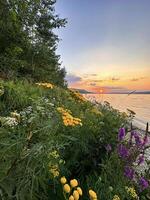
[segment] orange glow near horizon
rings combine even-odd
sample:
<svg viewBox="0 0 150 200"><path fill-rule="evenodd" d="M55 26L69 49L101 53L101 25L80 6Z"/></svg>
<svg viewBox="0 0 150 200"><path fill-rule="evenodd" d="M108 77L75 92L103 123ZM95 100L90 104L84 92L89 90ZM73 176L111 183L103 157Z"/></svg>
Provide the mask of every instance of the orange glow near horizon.
<svg viewBox="0 0 150 200"><path fill-rule="evenodd" d="M131 76L125 76L127 77L111 78L96 78L85 78L81 76L82 79L79 81L69 84L69 87L75 88L82 89L99 93L104 93L111 92L115 90L118 91L127 90L131 91L129 90L150 90L150 80L148 76L142 74L141 76L132 76L132 79Z"/></svg>

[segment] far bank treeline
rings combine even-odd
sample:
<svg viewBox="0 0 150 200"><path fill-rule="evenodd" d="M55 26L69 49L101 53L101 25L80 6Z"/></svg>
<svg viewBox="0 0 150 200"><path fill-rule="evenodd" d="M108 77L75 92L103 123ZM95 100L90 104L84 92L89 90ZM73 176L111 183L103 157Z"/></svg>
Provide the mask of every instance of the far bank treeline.
<svg viewBox="0 0 150 200"><path fill-rule="evenodd" d="M23 78L28 80L32 82L43 81L51 82L57 85L61 86L65 86L66 84L64 80L65 74L65 68L60 68L59 57L56 53L57 43L59 40L58 36L52 31L56 28L64 27L66 23L66 19L60 19L58 15L56 15L54 7L56 2L55 0L30 0L26 1L14 0L0 0L0 78L5 79L10 79Z"/></svg>

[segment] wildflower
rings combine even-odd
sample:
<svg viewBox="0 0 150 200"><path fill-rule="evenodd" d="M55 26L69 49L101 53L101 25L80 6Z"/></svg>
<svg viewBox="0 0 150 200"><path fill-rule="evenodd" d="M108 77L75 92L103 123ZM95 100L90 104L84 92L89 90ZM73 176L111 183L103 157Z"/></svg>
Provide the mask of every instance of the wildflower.
<svg viewBox="0 0 150 200"><path fill-rule="evenodd" d="M142 141L138 134L139 133L134 132L134 136L135 140L137 146L142 146Z"/></svg>
<svg viewBox="0 0 150 200"><path fill-rule="evenodd" d="M112 150L112 146L109 144L108 143L105 147L106 151L109 152Z"/></svg>
<svg viewBox="0 0 150 200"><path fill-rule="evenodd" d="M118 148L118 152L120 156L120 157L125 158L127 158L129 155L128 149L122 144L120 144Z"/></svg>
<svg viewBox="0 0 150 200"><path fill-rule="evenodd" d="M11 117L16 118L17 121L20 122L20 114L15 111L16 112L11 112L10 115L11 113Z"/></svg>
<svg viewBox="0 0 150 200"><path fill-rule="evenodd" d="M119 130L118 137L119 142L120 141L124 139L125 135L125 128L120 128Z"/></svg>
<svg viewBox="0 0 150 200"><path fill-rule="evenodd" d="M69 198L69 200L75 200L72 194Z"/></svg>
<svg viewBox="0 0 150 200"><path fill-rule="evenodd" d="M16 118L12 117L0 117L0 121L2 126L8 126L14 128L14 126L17 126L19 122L18 121Z"/></svg>
<svg viewBox="0 0 150 200"><path fill-rule="evenodd" d="M36 83L36 85L41 86L45 88L48 88L53 89L54 86L50 83Z"/></svg>
<svg viewBox="0 0 150 200"><path fill-rule="evenodd" d="M95 199L97 199L97 195L95 191L94 193L94 191L90 189L89 191L89 195L92 200Z"/></svg>
<svg viewBox="0 0 150 200"><path fill-rule="evenodd" d="M127 192L132 198L136 198L137 200L138 196L134 188L132 187L125 187L125 188Z"/></svg>
<svg viewBox="0 0 150 200"><path fill-rule="evenodd" d="M86 102L87 100L82 96L84 95L81 95L78 91L70 90L71 93L73 97L77 100L81 102Z"/></svg>
<svg viewBox="0 0 150 200"><path fill-rule="evenodd" d="M59 164L65 164L65 161L62 159L60 159L59 162Z"/></svg>
<svg viewBox="0 0 150 200"><path fill-rule="evenodd" d="M77 190L80 196L82 196L83 193L81 188L79 187L77 187Z"/></svg>
<svg viewBox="0 0 150 200"><path fill-rule="evenodd" d="M148 136L146 134L145 137L144 137L142 146L145 146L148 142Z"/></svg>
<svg viewBox="0 0 150 200"><path fill-rule="evenodd" d="M149 184L147 180L143 177L141 177L139 183L141 187L142 191L143 190L149 187Z"/></svg>
<svg viewBox="0 0 150 200"><path fill-rule="evenodd" d="M58 112L60 112L62 115L63 122L65 126L72 126L81 125L82 127L82 124L81 119L74 117L70 114L72 114L70 110L65 109L61 107L59 107L57 108Z"/></svg>
<svg viewBox="0 0 150 200"><path fill-rule="evenodd" d="M109 191L112 192L113 191L113 187L111 186L109 186Z"/></svg>
<svg viewBox="0 0 150 200"><path fill-rule="evenodd" d="M79 194L77 190L74 190L73 192L73 196L75 200L78 200L79 198Z"/></svg>
<svg viewBox="0 0 150 200"><path fill-rule="evenodd" d="M95 107L90 111L97 115L102 116L103 114Z"/></svg>
<svg viewBox="0 0 150 200"><path fill-rule="evenodd" d="M118 195L114 195L113 200L120 200L120 197Z"/></svg>
<svg viewBox="0 0 150 200"><path fill-rule="evenodd" d="M71 187L73 188L77 186L78 185L78 181L76 179L72 179L70 182Z"/></svg>
<svg viewBox="0 0 150 200"><path fill-rule="evenodd" d="M59 169L57 164L55 165L50 165L52 164L49 165L50 171L49 169L50 173L54 176L54 178L59 176Z"/></svg>
<svg viewBox="0 0 150 200"><path fill-rule="evenodd" d="M123 112L122 114L123 118L127 118L128 116L126 112Z"/></svg>
<svg viewBox="0 0 150 200"><path fill-rule="evenodd" d="M65 184L67 181L65 177L63 177L65 176L61 177L60 182L63 184Z"/></svg>
<svg viewBox="0 0 150 200"><path fill-rule="evenodd" d="M132 180L134 177L134 170L128 166L126 166L124 171L124 175L128 178Z"/></svg>
<svg viewBox="0 0 150 200"><path fill-rule="evenodd" d="M63 188L63 189L66 193L70 193L71 189L69 185L67 184L65 184Z"/></svg>
<svg viewBox="0 0 150 200"><path fill-rule="evenodd" d="M144 163L144 155L141 155L138 159L138 165L139 165L143 163Z"/></svg>
<svg viewBox="0 0 150 200"><path fill-rule="evenodd" d="M0 95L1 97L4 93L4 87L2 86L0 86Z"/></svg>
<svg viewBox="0 0 150 200"><path fill-rule="evenodd" d="M55 150L51 152L50 151L49 156L51 156L56 159L59 158L59 154L58 151Z"/></svg>

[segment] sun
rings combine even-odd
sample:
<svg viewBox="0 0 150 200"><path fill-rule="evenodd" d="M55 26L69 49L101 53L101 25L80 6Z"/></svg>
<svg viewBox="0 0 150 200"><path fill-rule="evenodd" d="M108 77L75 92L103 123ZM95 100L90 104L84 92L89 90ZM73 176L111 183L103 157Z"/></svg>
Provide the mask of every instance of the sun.
<svg viewBox="0 0 150 200"><path fill-rule="evenodd" d="M100 89L99 92L102 93L103 93L103 89Z"/></svg>

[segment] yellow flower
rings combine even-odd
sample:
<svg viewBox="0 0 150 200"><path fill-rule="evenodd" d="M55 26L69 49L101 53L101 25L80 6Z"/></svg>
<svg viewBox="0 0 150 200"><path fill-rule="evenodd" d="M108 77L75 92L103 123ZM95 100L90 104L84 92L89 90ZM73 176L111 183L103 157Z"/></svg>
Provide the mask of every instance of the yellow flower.
<svg viewBox="0 0 150 200"><path fill-rule="evenodd" d="M54 178L58 176L59 176L59 170L58 165L53 165L49 164L49 169L50 167L49 171L53 174Z"/></svg>
<svg viewBox="0 0 150 200"><path fill-rule="evenodd" d="M50 157L51 156L56 159L59 158L59 154L58 151L54 150L55 151L50 152L48 156Z"/></svg>
<svg viewBox="0 0 150 200"><path fill-rule="evenodd" d="M48 88L53 89L54 86L50 83L36 83L36 85L41 86L45 88Z"/></svg>
<svg viewBox="0 0 150 200"><path fill-rule="evenodd" d="M118 195L114 195L113 200L120 200L120 197Z"/></svg>
<svg viewBox="0 0 150 200"><path fill-rule="evenodd" d="M81 194L81 197L83 193L81 188L79 187L77 187L77 190L80 196Z"/></svg>
<svg viewBox="0 0 150 200"><path fill-rule="evenodd" d="M71 190L69 185L67 184L65 184L63 188L66 193L70 193Z"/></svg>
<svg viewBox="0 0 150 200"><path fill-rule="evenodd" d="M72 96L73 97L78 101L83 102L88 101L82 96L84 95L81 95L78 91L70 90L70 92Z"/></svg>
<svg viewBox="0 0 150 200"><path fill-rule="evenodd" d="M20 121L21 116L20 115L20 114L15 111L16 112L11 112L10 115L11 113L11 117L13 117L17 119L17 121Z"/></svg>
<svg viewBox="0 0 150 200"><path fill-rule="evenodd" d="M61 177L60 182L63 184L65 184L67 181L65 177L63 177L65 176Z"/></svg>
<svg viewBox="0 0 150 200"><path fill-rule="evenodd" d="M74 200L74 198L72 194L69 198L69 200Z"/></svg>
<svg viewBox="0 0 150 200"><path fill-rule="evenodd" d="M61 107L58 107L57 110L59 112L62 114L62 119L65 126L70 126L81 125L82 127L81 119L74 117L70 114L72 114L70 110L65 109Z"/></svg>
<svg viewBox="0 0 150 200"><path fill-rule="evenodd" d="M134 198L138 198L138 196L134 188L132 187L125 187L126 190L129 195Z"/></svg>
<svg viewBox="0 0 150 200"><path fill-rule="evenodd" d="M70 182L71 187L73 188L77 186L78 185L78 181L76 179L72 179Z"/></svg>
<svg viewBox="0 0 150 200"><path fill-rule="evenodd" d="M103 116L102 115L102 114L95 106L91 111L95 114Z"/></svg>
<svg viewBox="0 0 150 200"><path fill-rule="evenodd" d="M95 191L94 193L94 191L90 189L89 192L90 198L95 199L97 199L97 195Z"/></svg>
<svg viewBox="0 0 150 200"><path fill-rule="evenodd" d="M78 200L79 198L79 194L77 190L74 190L73 192L73 196L75 200Z"/></svg>

